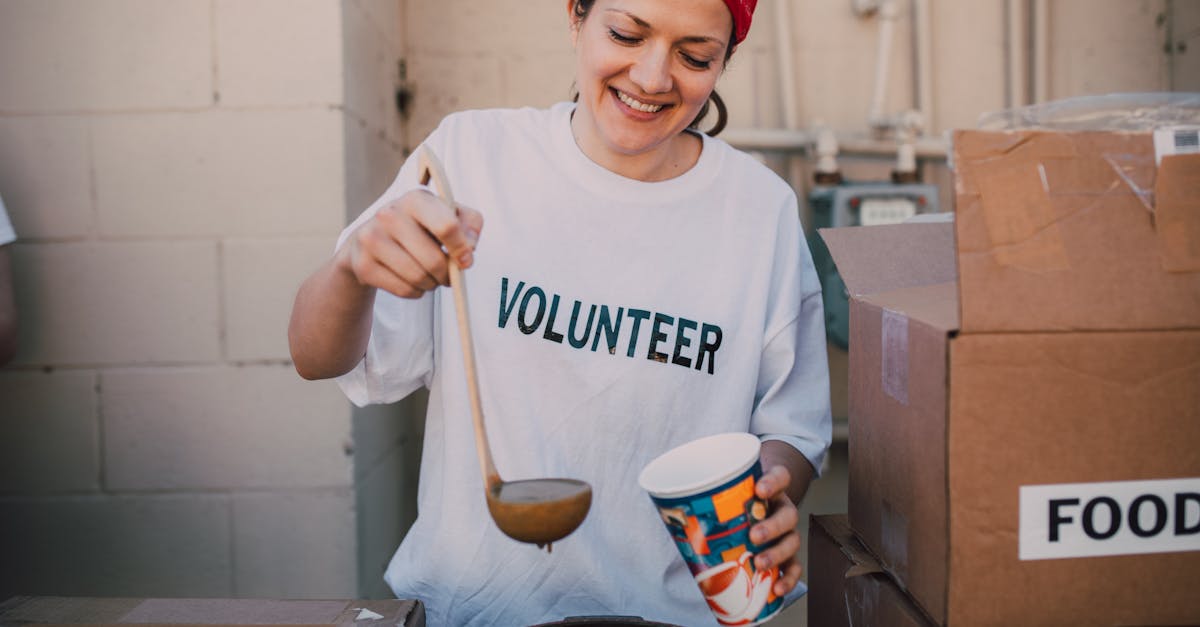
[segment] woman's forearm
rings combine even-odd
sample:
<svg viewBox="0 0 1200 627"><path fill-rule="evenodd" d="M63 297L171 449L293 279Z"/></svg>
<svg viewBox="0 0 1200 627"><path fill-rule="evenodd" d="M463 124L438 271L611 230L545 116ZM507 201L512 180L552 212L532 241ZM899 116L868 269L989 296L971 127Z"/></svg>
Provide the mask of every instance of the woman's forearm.
<svg viewBox="0 0 1200 627"><path fill-rule="evenodd" d="M815 474L813 466L809 462L802 454L789 444L778 440L763 441L760 457L762 466L765 471L776 465L783 465L789 472L792 477L786 492L788 496L797 507L801 502Z"/></svg>
<svg viewBox="0 0 1200 627"><path fill-rule="evenodd" d="M364 357L371 330L372 312L376 290L358 282L350 272L345 270L336 256L311 275L301 286L296 296L288 331L289 346L297 372L306 379L322 379L336 377L350 371Z"/></svg>

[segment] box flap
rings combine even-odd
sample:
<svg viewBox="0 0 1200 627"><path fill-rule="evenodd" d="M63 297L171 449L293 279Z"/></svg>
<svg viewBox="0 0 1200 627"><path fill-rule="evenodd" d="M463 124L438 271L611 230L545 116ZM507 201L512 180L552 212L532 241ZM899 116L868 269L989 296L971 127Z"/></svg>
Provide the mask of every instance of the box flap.
<svg viewBox="0 0 1200 627"><path fill-rule="evenodd" d="M921 321L934 328L948 333L958 330L958 299L957 284L950 282L880 292L863 297L864 301L875 305L890 312L903 314L908 318Z"/></svg>
<svg viewBox="0 0 1200 627"><path fill-rule="evenodd" d="M819 230L851 295L860 295L908 287L955 281L954 240L953 224L948 223L913 223L864 227L848 227Z"/></svg>
<svg viewBox="0 0 1200 627"><path fill-rule="evenodd" d="M967 332L994 331L1174 329L1200 328L1200 201L1196 191L1200 173L1200 158L1175 156L1163 158L1163 167L1157 167L1151 133L1022 131L1022 132L956 131L953 143L956 190L956 234L962 331Z"/></svg>
<svg viewBox="0 0 1200 627"><path fill-rule="evenodd" d="M1174 272L1200 272L1200 153L1164 157L1161 164L1155 186L1155 223L1163 258L1164 269Z"/></svg>
<svg viewBox="0 0 1200 627"><path fill-rule="evenodd" d="M810 523L828 534L836 543L840 551L850 566L845 572L845 578L885 572L874 556L869 553L866 548L860 545L851 529L846 514L838 515L810 515Z"/></svg>
<svg viewBox="0 0 1200 627"><path fill-rule="evenodd" d="M810 516L809 527L809 563L808 624L829 627L872 625L886 625L892 627L928 627L933 624L887 574L871 567L877 564L872 556L859 544L844 515Z"/></svg>

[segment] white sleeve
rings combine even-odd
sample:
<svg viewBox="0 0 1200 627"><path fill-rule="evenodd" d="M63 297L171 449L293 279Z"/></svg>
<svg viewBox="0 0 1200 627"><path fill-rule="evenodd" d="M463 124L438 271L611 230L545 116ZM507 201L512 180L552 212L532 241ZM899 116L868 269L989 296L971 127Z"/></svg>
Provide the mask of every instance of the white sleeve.
<svg viewBox="0 0 1200 627"><path fill-rule="evenodd" d="M335 379L349 399L358 406L399 401L418 388L430 385L434 364L434 314L438 299L436 290L428 292L418 299L400 298L380 289L375 299L371 332L364 358L349 372ZM341 233L336 247L341 247L350 234L387 204L413 189L421 187L418 180L418 148L406 160L392 184L378 199ZM424 142L437 146L444 131L444 123Z"/></svg>
<svg viewBox="0 0 1200 627"><path fill-rule="evenodd" d="M804 455L819 476L826 452L831 442L832 432L828 363L820 285L798 221L793 217L781 223L776 262L772 284L778 299L773 314L769 317L760 364L755 406L751 418L751 431L764 440L779 440L787 443Z"/></svg>

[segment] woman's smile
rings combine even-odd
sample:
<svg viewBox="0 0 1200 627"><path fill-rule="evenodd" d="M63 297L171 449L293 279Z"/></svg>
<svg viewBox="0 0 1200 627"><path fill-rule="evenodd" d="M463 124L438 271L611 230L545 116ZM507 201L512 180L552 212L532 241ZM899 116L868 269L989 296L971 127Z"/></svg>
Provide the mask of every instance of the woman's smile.
<svg viewBox="0 0 1200 627"><path fill-rule="evenodd" d="M615 88L610 88L617 96L619 101L638 112L654 114L663 109L667 105L659 104L653 104L641 101L636 99L624 92Z"/></svg>

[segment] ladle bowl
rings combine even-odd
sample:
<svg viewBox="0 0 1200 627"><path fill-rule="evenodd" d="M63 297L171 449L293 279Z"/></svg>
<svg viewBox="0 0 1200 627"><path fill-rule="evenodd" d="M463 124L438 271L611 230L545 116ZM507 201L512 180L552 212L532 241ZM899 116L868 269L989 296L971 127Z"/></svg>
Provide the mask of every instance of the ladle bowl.
<svg viewBox="0 0 1200 627"><path fill-rule="evenodd" d="M583 522L590 508L592 493L590 485L580 480L559 478L532 479L507 482L502 480L494 464L485 429L479 390L473 342L470 327L463 271L454 258L449 259L450 281L454 296L478 455L485 485L486 500L489 512L500 530L514 540L546 546L569 535ZM423 146L419 157L420 183L426 186L432 180L444 202L457 210L443 167L437 157L428 146Z"/></svg>
<svg viewBox="0 0 1200 627"><path fill-rule="evenodd" d="M548 545L567 536L583 522L590 508L592 493L590 485L582 481L571 479L553 478L500 482L487 488L487 504L493 519L502 532L515 540L540 545Z"/></svg>

